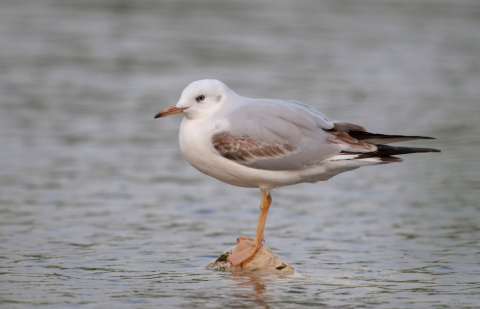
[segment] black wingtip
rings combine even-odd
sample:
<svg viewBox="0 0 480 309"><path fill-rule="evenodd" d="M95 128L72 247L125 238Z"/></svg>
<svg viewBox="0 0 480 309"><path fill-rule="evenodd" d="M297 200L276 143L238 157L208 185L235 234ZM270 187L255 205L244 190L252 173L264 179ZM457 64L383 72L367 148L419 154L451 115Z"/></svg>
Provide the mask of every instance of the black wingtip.
<svg viewBox="0 0 480 309"><path fill-rule="evenodd" d="M437 149L427 148L402 147L396 147L385 145L378 145L377 151L361 154L358 158L381 157L386 157L390 156L407 154L414 153L428 153L435 152L440 153L441 151Z"/></svg>
<svg viewBox="0 0 480 309"><path fill-rule="evenodd" d="M437 149L427 148L410 148L416 151L415 152L421 153L423 152L427 153L428 152L435 152L440 153L441 151Z"/></svg>

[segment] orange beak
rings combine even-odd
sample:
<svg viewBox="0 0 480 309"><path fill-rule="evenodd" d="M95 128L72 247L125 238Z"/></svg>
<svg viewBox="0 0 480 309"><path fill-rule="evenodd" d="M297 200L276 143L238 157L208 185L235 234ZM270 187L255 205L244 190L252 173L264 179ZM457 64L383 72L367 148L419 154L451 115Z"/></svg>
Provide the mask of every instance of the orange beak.
<svg viewBox="0 0 480 309"><path fill-rule="evenodd" d="M156 118L164 117L175 114L182 113L183 113L184 110L188 108L178 108L175 106L171 106L173 107L169 107L161 111L153 118L157 119Z"/></svg>

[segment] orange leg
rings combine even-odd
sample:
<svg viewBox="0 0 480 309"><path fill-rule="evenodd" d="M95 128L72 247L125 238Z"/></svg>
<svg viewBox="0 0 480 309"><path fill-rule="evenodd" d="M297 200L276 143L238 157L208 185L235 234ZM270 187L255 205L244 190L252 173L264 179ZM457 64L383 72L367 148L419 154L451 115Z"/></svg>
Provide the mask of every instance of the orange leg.
<svg viewBox="0 0 480 309"><path fill-rule="evenodd" d="M229 256L227 260L235 266L240 264L253 256L260 248L265 240L264 237L264 232L265 224L267 217L268 211L272 201L271 195L265 190L261 190L262 201L260 207L260 213L258 221L256 233L252 243L252 239L250 238L239 237L237 240L237 245L231 256Z"/></svg>

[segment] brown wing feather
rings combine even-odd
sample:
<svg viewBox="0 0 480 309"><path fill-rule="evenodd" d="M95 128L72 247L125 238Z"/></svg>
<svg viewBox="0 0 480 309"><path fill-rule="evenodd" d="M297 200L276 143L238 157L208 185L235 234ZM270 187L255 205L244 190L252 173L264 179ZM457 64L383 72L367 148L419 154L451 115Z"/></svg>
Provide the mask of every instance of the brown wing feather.
<svg viewBox="0 0 480 309"><path fill-rule="evenodd" d="M334 136L334 138L327 138L327 141L334 144L343 144L349 147L343 151L354 152L369 152L374 151L378 148L374 145L355 138L348 133L343 131L339 131L334 129L326 130L326 131Z"/></svg>
<svg viewBox="0 0 480 309"><path fill-rule="evenodd" d="M248 136L236 137L228 132L224 131L213 135L211 139L213 147L225 158L235 161L239 161L244 163L253 161L257 159L274 158L279 158L296 151L295 148L285 143L281 144L282 143L271 144L254 140Z"/></svg>

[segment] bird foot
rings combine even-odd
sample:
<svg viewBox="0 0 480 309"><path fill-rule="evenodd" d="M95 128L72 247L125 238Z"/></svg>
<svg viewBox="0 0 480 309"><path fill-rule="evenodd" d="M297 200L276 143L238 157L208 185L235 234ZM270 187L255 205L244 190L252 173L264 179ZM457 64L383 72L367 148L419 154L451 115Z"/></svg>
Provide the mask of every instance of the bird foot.
<svg viewBox="0 0 480 309"><path fill-rule="evenodd" d="M236 244L240 244L238 243L243 240L247 240L251 242L254 242L254 239L247 237L243 237L239 236L236 241Z"/></svg>
<svg viewBox="0 0 480 309"><path fill-rule="evenodd" d="M231 255L227 259L227 261L231 262L233 266L237 266L251 257L260 249L261 245L256 245L253 238L237 237L237 244Z"/></svg>

